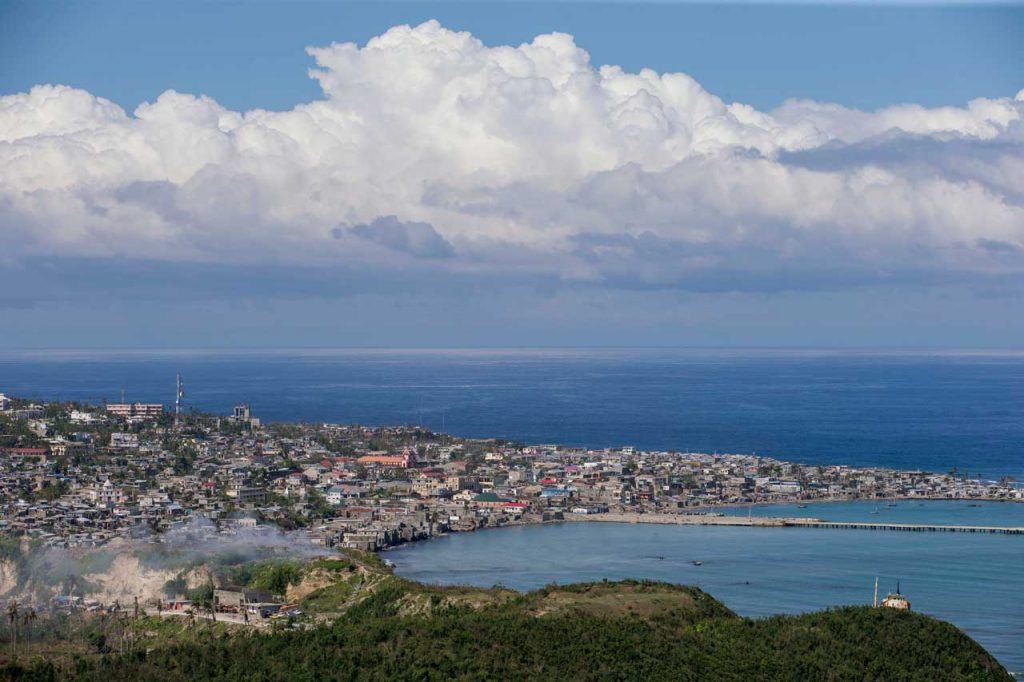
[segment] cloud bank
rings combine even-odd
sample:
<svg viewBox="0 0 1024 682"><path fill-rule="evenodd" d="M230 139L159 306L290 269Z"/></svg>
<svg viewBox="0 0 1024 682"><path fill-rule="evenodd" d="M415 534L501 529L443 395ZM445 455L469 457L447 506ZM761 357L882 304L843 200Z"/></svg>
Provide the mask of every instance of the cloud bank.
<svg viewBox="0 0 1024 682"><path fill-rule="evenodd" d="M990 283L1024 275L1024 91L999 99L975 99L962 108L903 105L872 112L798 99L767 112L719 99L686 74L596 66L568 34L542 35L518 47L487 47L471 35L428 22L416 27L398 26L360 47L349 42L308 49L324 98L286 111L229 111L210 98L168 91L129 114L111 102L72 87L45 85L0 100L0 262L36 257L141 259L232 268L299 267L380 277L407 276L613 287L722 291L831 289L876 284Z"/></svg>

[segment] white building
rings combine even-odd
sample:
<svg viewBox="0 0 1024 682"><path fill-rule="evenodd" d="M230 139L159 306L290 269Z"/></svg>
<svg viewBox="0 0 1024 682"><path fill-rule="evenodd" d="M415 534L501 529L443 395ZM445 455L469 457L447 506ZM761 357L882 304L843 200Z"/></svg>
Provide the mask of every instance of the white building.
<svg viewBox="0 0 1024 682"><path fill-rule="evenodd" d="M163 404L125 403L107 404L107 411L117 416L125 418L137 417L148 418L155 418L160 417L163 413Z"/></svg>
<svg viewBox="0 0 1024 682"><path fill-rule="evenodd" d="M110 437L110 447L117 448L139 448L139 439L137 434L132 433L113 432Z"/></svg>
<svg viewBox="0 0 1024 682"><path fill-rule="evenodd" d="M107 480L101 485L88 491L87 494L92 501L104 505L117 503L123 501L124 497L123 493L120 489L113 485L111 481Z"/></svg>

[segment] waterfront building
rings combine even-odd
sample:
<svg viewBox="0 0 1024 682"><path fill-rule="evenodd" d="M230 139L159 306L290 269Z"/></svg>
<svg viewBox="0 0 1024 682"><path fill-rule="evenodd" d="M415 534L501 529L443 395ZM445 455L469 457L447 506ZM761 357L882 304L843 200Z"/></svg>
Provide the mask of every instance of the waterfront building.
<svg viewBox="0 0 1024 682"><path fill-rule="evenodd" d="M900 593L899 582L897 582L897 587L895 592L887 595L881 602L881 606L885 608L890 608L898 610L910 610L910 602L905 596Z"/></svg>

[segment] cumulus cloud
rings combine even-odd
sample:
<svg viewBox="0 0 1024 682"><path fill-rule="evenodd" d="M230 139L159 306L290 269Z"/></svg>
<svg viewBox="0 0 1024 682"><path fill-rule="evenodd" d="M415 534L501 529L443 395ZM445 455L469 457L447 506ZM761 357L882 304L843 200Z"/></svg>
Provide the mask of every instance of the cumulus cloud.
<svg viewBox="0 0 1024 682"><path fill-rule="evenodd" d="M447 276L532 278L618 287L654 287L711 290L843 287L869 283L983 280L1024 275L1024 94L932 109L908 104L871 112L800 99L764 113L742 103L726 103L685 74L596 66L568 34L546 34L518 47L485 45L472 36L431 23L395 27L363 46L343 42L308 49L324 98L283 112L227 110L211 98L169 91L130 112L80 89L47 85L0 98L0 228L8 260L25 256L146 259L236 267L250 265L355 270L437 272Z"/></svg>

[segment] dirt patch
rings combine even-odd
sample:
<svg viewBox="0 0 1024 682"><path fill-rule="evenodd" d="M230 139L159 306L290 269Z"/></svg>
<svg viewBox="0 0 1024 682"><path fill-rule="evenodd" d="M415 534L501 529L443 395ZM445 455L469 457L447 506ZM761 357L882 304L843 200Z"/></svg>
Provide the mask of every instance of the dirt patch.
<svg viewBox="0 0 1024 682"><path fill-rule="evenodd" d="M314 569L306 574L298 584L289 585L285 594L285 598L288 602L293 603L297 602L314 592L330 586L344 578L336 572L320 569Z"/></svg>
<svg viewBox="0 0 1024 682"><path fill-rule="evenodd" d="M681 591L652 589L647 587L628 585L616 585L602 586L598 585L576 590L550 590L539 596L530 611L538 616L568 612L582 612L591 615L614 617L633 615L645 618L650 618L663 613L676 612L699 612L700 608L689 593Z"/></svg>

